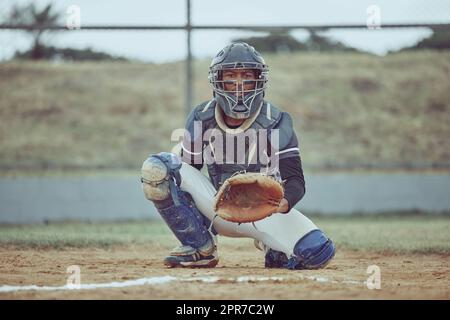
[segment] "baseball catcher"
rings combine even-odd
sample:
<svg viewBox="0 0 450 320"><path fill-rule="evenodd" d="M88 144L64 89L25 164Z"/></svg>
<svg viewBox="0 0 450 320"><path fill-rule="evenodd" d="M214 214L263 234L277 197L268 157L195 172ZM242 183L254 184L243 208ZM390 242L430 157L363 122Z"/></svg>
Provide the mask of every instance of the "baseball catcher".
<svg viewBox="0 0 450 320"><path fill-rule="evenodd" d="M188 116L179 153L162 152L151 156L143 162L141 182L146 199L151 200L162 217L181 244L165 258L164 264L169 267L215 267L219 260L217 249L217 235L254 238L256 247L265 252L265 268L312 269L322 268L333 258L335 251L334 243L309 219L294 207L305 195L305 184L297 136L294 131L291 116L264 99L268 81L268 67L262 57L254 48L243 42L237 42L227 46L216 55L211 63L208 77L213 91L213 98L195 107ZM205 166L208 176L200 171Z"/></svg>

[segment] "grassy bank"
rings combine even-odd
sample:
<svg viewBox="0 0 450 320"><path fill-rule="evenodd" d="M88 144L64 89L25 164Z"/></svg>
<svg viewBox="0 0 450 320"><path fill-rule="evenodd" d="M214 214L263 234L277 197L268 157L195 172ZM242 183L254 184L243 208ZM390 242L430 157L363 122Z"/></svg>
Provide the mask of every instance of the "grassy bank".
<svg viewBox="0 0 450 320"><path fill-rule="evenodd" d="M303 54L266 56L271 70L267 99L291 113L300 139L303 160L306 167L324 167L334 164L345 166L362 163L386 166L424 166L450 163L449 137L450 133L450 52L430 52L423 51L394 54L384 57L352 53ZM88 63L59 64L20 62L0 63L0 170L43 169L138 169L147 154L169 149L175 144L170 140L171 130L184 126L184 64ZM199 102L211 98L211 92L207 82L208 61L198 61L195 66L195 100Z"/></svg>

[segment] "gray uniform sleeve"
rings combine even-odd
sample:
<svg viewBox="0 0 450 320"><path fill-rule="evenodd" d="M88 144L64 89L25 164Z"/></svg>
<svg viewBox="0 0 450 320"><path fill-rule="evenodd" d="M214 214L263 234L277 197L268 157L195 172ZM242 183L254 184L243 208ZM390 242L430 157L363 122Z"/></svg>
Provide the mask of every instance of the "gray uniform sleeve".
<svg viewBox="0 0 450 320"><path fill-rule="evenodd" d="M195 115L198 109L196 108L192 110L187 119L182 144L182 149L181 153L182 161L200 170L203 166L203 147L202 132L203 130L201 121L197 121Z"/></svg>
<svg viewBox="0 0 450 320"><path fill-rule="evenodd" d="M279 161L280 167L280 171L281 177L285 182L284 186L285 190L285 195L283 196L287 199L289 206L289 210L295 206L304 196L306 191L305 182L301 161L300 156L295 156L297 157L292 157L283 159Z"/></svg>
<svg viewBox="0 0 450 320"><path fill-rule="evenodd" d="M278 140L278 145L273 146L272 151L273 158L272 159L278 163L281 177L285 182L285 198L287 199L289 206L289 210L295 206L303 197L306 190L304 177L301 162L299 145L297 136L293 127L293 122L291 117L288 113L283 112L280 120L277 126L279 139Z"/></svg>
<svg viewBox="0 0 450 320"><path fill-rule="evenodd" d="M299 157L300 153L297 136L294 130L291 116L287 113L283 112L280 120L278 124L275 129L277 129L279 137L278 141L278 145L273 146L272 154L278 157L279 160L288 158L293 157Z"/></svg>

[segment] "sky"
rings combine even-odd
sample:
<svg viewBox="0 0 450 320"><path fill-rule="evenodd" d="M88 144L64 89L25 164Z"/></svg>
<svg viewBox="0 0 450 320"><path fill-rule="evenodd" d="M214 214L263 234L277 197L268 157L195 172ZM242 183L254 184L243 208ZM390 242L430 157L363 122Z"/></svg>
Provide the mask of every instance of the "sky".
<svg viewBox="0 0 450 320"><path fill-rule="evenodd" d="M312 1L278 0L229 0L225 1L207 0L191 0L192 25L218 24L263 25L288 25L309 24L313 25L332 24L365 24L370 17L366 10L372 5L379 7L381 29L375 30L364 29L358 30L330 30L324 34L349 46L380 55L412 45L431 34L430 29L382 29L383 24L394 23L450 23L450 0L320 0ZM49 43L59 47L89 48L147 62L165 62L183 59L186 54L186 33L181 31L88 31L79 30L54 33L48 37ZM182 25L186 23L186 0L169 0L165 1L145 0L60 0L54 1L56 8L63 16L63 25L68 16L66 12L69 5L76 5L80 8L81 18L81 28L85 25L108 24L157 25ZM211 57L234 38L259 35L251 32L225 30L223 31L193 31L192 36L193 57L200 58ZM8 31L0 30L0 60L9 59L16 50L26 50L30 45L30 38L19 31ZM0 0L0 18L6 16L13 4L25 4L30 0ZM293 36L300 40L304 39L307 35L304 30L292 31ZM39 5L44 6L50 0L34 0Z"/></svg>

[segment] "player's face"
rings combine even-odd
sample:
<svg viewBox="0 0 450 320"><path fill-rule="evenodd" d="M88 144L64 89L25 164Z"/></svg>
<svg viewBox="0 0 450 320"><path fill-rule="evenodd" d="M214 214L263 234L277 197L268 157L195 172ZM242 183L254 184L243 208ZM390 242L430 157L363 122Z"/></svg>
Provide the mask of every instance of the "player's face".
<svg viewBox="0 0 450 320"><path fill-rule="evenodd" d="M222 79L224 82L224 90L229 91L236 94L240 97L244 96L244 92L254 90L256 86L256 74L255 70L249 69L236 69L232 70L227 70L223 71Z"/></svg>

